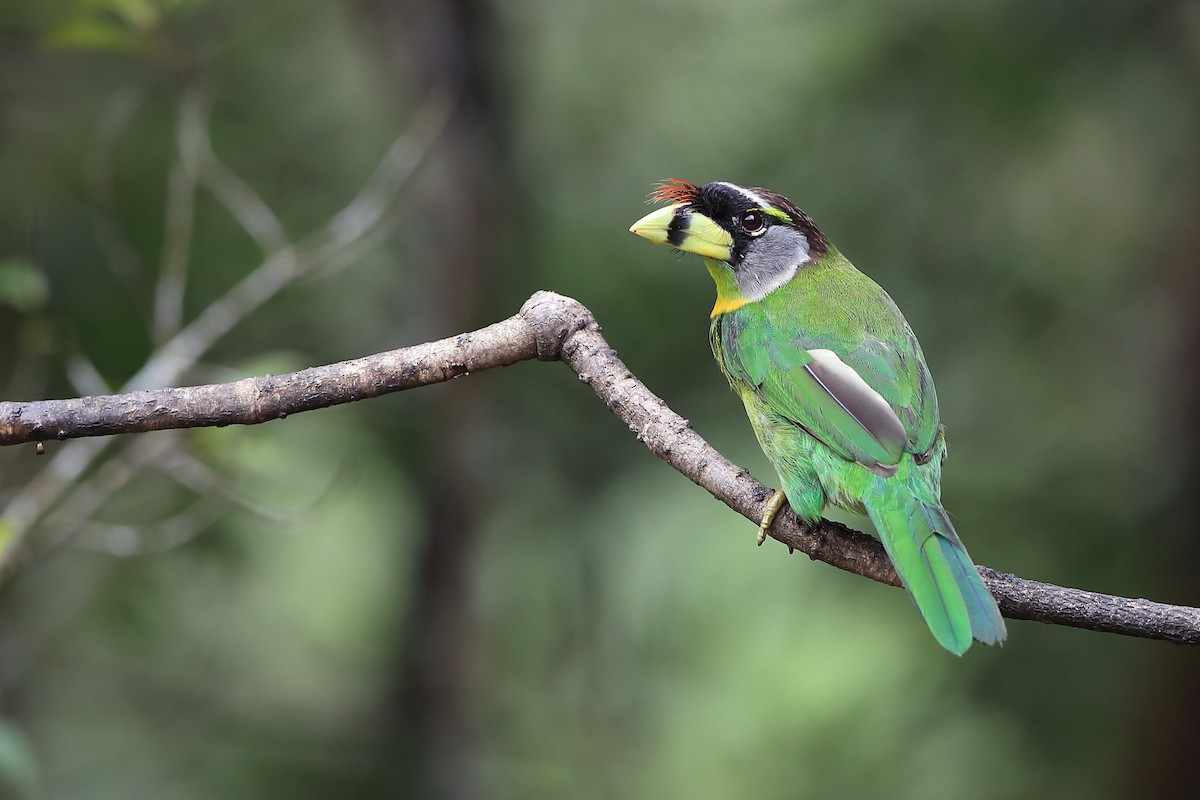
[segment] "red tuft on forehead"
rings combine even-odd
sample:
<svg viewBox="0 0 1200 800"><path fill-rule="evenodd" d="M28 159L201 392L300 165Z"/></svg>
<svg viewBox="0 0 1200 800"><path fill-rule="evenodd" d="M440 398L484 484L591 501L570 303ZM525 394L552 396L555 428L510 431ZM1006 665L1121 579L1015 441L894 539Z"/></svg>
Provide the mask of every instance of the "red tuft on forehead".
<svg viewBox="0 0 1200 800"><path fill-rule="evenodd" d="M700 189L693 183L677 178L673 178L659 183L651 196L654 201L660 202L683 203L696 203L700 197Z"/></svg>

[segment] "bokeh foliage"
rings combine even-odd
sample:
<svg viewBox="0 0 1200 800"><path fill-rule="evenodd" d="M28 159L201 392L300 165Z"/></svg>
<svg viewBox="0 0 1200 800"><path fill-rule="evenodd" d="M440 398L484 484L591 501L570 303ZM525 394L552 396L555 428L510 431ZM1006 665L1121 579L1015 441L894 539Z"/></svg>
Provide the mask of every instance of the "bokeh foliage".
<svg viewBox="0 0 1200 800"><path fill-rule="evenodd" d="M62 797L363 796L417 786L428 794L507 797L1086 797L1167 795L1188 777L1171 754L1195 750L1197 657L1159 644L1013 622L1008 645L953 659L936 647L901 593L751 543L753 528L651 457L563 367L526 364L447 385L248 429L194 432L164 440L163 451L212 479L201 492L157 459L70 527L47 508L42 529L72 539L0 588L0 795ZM979 2L568 3L534 0L495 3L395 2L416 21L450 7L473 26L487 78L492 208L487 270L460 273L437 257L472 221L439 201L455 174L435 147L391 215L392 234L363 248L346 268L293 285L241 323L185 376L191 383L278 372L454 334L463 318L438 314L437 290L482 297L465 315L476 326L513 313L534 289L551 288L588 304L632 369L721 450L767 481L771 474L706 348L711 284L697 261L677 259L624 233L654 181L672 176L770 186L790 196L907 311L934 371L951 444L943 497L977 560L1030 578L1173 602L1200 603L1186 561L1198 551L1190 511L1200 339L1193 328L1200 205L1200 13L1194 3ZM0 342L0 386L5 399L66 396L127 381L155 346L150 315L164 251L181 103L202 96L213 152L272 208L288 237L303 238L352 199L430 88L378 21L389 0L338 3L210 0L19 1L0 5ZM413 598L436 515L441 408L469 389L480 425L454 457L475 479L458 499L481 528L477 546L464 549L468 615L458 623L461 730L434 769L407 738L424 730L397 699L421 654L408 652L422 613ZM254 240L213 194L197 190L183 316L190 320L259 264ZM25 448L0 453L0 506L18 495L44 465Z"/></svg>

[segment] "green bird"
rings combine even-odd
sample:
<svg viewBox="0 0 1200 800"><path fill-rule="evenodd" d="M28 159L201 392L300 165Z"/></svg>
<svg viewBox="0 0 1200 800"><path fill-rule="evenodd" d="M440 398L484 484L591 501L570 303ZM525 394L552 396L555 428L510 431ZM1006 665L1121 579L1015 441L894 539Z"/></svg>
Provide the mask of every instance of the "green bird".
<svg viewBox="0 0 1200 800"><path fill-rule="evenodd" d="M703 256L718 291L709 326L712 351L723 373L742 400L761 447L776 470L783 488L772 497L758 531L760 546L784 498L802 521L817 522L827 503L869 515L906 590L940 645L960 655L976 640L992 645L1006 638L1006 624L940 502L941 466L947 450L933 382L916 336L887 292L855 268L826 238L807 214L777 192L720 182L700 186L677 179L661 184L652 198L671 204L640 219L629 230L653 242Z"/></svg>

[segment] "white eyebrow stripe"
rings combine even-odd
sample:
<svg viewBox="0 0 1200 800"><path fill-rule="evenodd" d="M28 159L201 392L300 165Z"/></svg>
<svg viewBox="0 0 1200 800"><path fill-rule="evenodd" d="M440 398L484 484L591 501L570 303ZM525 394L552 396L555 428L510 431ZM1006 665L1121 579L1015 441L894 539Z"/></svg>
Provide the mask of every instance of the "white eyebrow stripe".
<svg viewBox="0 0 1200 800"><path fill-rule="evenodd" d="M716 182L720 185L736 190L752 201L759 208L773 208L773 206L760 196L741 186L726 182Z"/></svg>

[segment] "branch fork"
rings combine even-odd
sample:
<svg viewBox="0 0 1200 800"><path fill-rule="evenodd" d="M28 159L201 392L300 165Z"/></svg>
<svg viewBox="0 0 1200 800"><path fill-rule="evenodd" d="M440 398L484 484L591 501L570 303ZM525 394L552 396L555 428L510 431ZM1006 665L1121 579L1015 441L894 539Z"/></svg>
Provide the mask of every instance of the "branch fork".
<svg viewBox="0 0 1200 800"><path fill-rule="evenodd" d="M543 290L529 298L518 314L479 330L440 340L283 375L248 378L232 383L152 390L74 399L0 403L0 446L160 430L261 423L303 412L459 378L475 372L529 360L562 361L586 384L650 451L751 522L758 523L773 491L719 453L632 374L605 339L592 313L578 301ZM1200 609L1103 594L1034 581L980 566L979 570L1006 617L1189 644L1200 643ZM877 539L826 519L812 525L802 524L790 511L779 514L769 532L774 539L815 559L888 585L900 585L895 572ZM22 543L17 536L6 544L2 562Z"/></svg>

